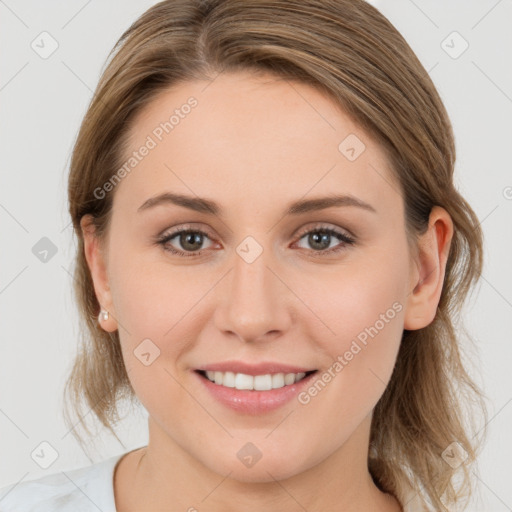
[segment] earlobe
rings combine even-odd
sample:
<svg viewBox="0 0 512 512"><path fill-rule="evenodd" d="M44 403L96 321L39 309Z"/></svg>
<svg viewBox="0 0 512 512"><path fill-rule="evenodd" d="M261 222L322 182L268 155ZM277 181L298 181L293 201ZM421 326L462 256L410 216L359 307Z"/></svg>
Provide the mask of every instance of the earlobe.
<svg viewBox="0 0 512 512"><path fill-rule="evenodd" d="M96 234L91 215L84 215L80 222L81 227L84 240L84 252L87 263L93 282L96 297L100 305L101 309L109 313L108 315L99 314L98 321L103 329L108 332L116 331L117 325L115 318L115 313L108 278L106 263L100 242Z"/></svg>
<svg viewBox="0 0 512 512"><path fill-rule="evenodd" d="M453 222L447 211L439 206L434 206L430 214L428 229L420 238L418 245L418 260L412 273L410 285L410 292L406 300L406 309L404 321L404 329L411 330L419 329L427 326L434 320L443 287L447 260L453 234Z"/></svg>

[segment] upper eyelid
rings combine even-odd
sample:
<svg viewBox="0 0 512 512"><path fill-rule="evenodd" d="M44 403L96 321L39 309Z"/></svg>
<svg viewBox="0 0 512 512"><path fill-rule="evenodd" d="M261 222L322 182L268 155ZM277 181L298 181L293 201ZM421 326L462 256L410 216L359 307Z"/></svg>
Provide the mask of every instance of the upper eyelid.
<svg viewBox="0 0 512 512"><path fill-rule="evenodd" d="M158 236L158 238L164 238L174 236L181 233L185 231L198 232L205 234L209 236L209 238L213 240L212 233L210 230L188 224L183 225L176 228L173 228L168 231L164 230L161 235Z"/></svg>
<svg viewBox="0 0 512 512"><path fill-rule="evenodd" d="M340 232L344 235L350 238L354 239L356 238L354 234L346 228L342 228L338 226L334 226L328 223L324 223L320 222L318 224L306 227L298 231L295 236L301 237L306 234L312 231L319 231L323 229L327 230L331 230L336 232Z"/></svg>

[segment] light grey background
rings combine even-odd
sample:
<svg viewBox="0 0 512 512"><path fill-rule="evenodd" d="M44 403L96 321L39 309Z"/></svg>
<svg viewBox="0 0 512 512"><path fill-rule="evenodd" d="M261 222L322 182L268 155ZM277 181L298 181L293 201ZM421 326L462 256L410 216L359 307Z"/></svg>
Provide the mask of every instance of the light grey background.
<svg viewBox="0 0 512 512"><path fill-rule="evenodd" d="M83 116L108 53L123 31L155 1L138 0L101 2L97 0L45 1L0 0L0 123L1 157L0 220L2 239L0 258L1 355L0 360L0 486L91 463L80 449L62 420L61 391L76 349L77 322L72 293L72 259L75 247L67 211L66 184L70 153ZM489 396L489 436L480 461L480 471L474 476L479 492L470 511L502 512L512 510L512 487L510 481L512 406L512 380L510 366L512 359L512 275L511 266L512 174L509 160L512 141L512 0L458 0L454 1L384 0L372 2L387 16L408 41L432 77L452 119L457 147L456 183L480 219L486 241L484 276L466 310L464 320L479 349L468 352L471 373ZM109 435L102 436L94 462L147 444L146 411L141 407L120 424L119 432L125 448ZM45 440L59 453L56 461L44 470L30 455ZM30 46L45 30L59 43L56 51L45 60ZM43 236L50 239L58 251L44 264L31 250ZM457 31L470 47L457 58L453 58L465 42L452 32Z"/></svg>

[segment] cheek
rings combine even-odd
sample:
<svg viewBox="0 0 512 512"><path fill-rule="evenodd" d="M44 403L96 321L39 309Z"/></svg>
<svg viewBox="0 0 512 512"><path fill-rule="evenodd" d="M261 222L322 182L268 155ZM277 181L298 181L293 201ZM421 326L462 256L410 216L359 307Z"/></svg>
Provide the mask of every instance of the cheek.
<svg viewBox="0 0 512 512"><path fill-rule="evenodd" d="M322 336L312 328L313 322L318 329L318 321L311 322L309 335L328 355L331 361L340 363L330 370L336 377L326 375L325 379L333 382L333 390L337 389L336 395L344 394L343 401L350 407L350 397L373 405L384 390L391 375L403 332L405 301L407 294L407 273L402 270L407 267L407 252L379 250L379 256L373 254L355 264L349 264L336 270L335 278L322 280L322 287L309 282L310 290L316 290L314 294L310 295L308 303L328 329L321 328ZM397 247L396 243L389 247Z"/></svg>
<svg viewBox="0 0 512 512"><path fill-rule="evenodd" d="M130 382L138 399L160 425L172 425L176 418L176 411L191 409L193 405L190 399L178 382L181 378L179 368L181 357L194 343L197 334L194 330L194 305L209 287L190 284L179 271L170 272L168 267L145 265L133 258L119 258L113 289L114 302L120 325L119 330L123 358Z"/></svg>
<svg viewBox="0 0 512 512"><path fill-rule="evenodd" d="M351 287L351 282L347 279L345 283L346 288L338 286L327 299L331 313L330 325L335 334L319 340L318 336L314 338L328 356L329 361L326 367L320 370L315 380L298 397L304 419L305 428L311 428L312 432L321 431L329 443L320 443L319 450L331 450L342 444L353 434L364 419L370 414L384 392L393 370L403 330L403 308L391 284L382 279L381 284L389 284L380 288L371 285L371 282L362 283L360 279L356 279L358 287Z"/></svg>
<svg viewBox="0 0 512 512"><path fill-rule="evenodd" d="M173 268L162 256L156 263L143 251L136 247L126 247L122 250L112 251L114 266L112 272L112 292L116 313L127 334L132 336L154 338L159 344L173 335L173 330L188 321L188 314L200 298L205 295L210 285L205 280L193 279L192 271L177 267ZM146 252L156 252L158 248L146 249Z"/></svg>
<svg viewBox="0 0 512 512"><path fill-rule="evenodd" d="M308 298L312 310L319 312L319 316L331 333L325 337L326 342L335 349L345 349L347 342L358 337L363 341L365 331L376 324L379 331L392 331L388 328L391 323L396 325L394 332L400 332L401 328L400 323L401 315L397 314L403 309L403 304L406 293L406 280L399 263L386 265L380 268L363 265L340 268L330 279L323 279L320 287L312 281L309 285L309 290L317 290Z"/></svg>
<svg viewBox="0 0 512 512"><path fill-rule="evenodd" d="M174 405L184 398L182 390L174 379L182 370L184 356L196 343L203 325L198 317L207 302L208 291L214 286L219 277L203 271L200 278L194 267L173 267L162 258L159 262L148 263L147 256L133 248L124 248L123 251L114 252L111 283L112 292L118 323L123 357L131 383L138 397L148 410L155 410L159 405L158 397L165 395L172 396Z"/></svg>

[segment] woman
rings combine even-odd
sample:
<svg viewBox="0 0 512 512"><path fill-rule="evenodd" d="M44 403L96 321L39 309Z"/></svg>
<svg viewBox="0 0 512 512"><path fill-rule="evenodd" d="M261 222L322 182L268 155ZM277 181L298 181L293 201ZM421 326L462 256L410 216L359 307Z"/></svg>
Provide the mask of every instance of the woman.
<svg viewBox="0 0 512 512"><path fill-rule="evenodd" d="M469 469L478 447L463 419L464 398L482 397L463 367L453 321L482 268L482 234L475 214L453 186L455 151L452 129L445 109L426 71L398 31L373 7L362 1L170 1L153 6L124 33L100 81L74 147L69 180L69 208L78 242L75 276L77 299L88 333L70 376L68 397L79 415L89 409L113 432L119 398L137 398L148 412L148 445L81 469L20 484L0 501L3 511L39 504L37 510L107 510L120 512L166 510L302 510L385 511L451 510L470 494Z"/></svg>

